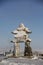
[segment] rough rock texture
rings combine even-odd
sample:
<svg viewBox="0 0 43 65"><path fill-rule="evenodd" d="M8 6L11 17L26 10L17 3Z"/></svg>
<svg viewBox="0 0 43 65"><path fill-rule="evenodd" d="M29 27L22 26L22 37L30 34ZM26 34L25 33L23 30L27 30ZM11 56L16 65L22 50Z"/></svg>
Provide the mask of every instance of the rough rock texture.
<svg viewBox="0 0 43 65"><path fill-rule="evenodd" d="M30 42L25 42L25 45L24 56L32 56L32 48L30 46Z"/></svg>

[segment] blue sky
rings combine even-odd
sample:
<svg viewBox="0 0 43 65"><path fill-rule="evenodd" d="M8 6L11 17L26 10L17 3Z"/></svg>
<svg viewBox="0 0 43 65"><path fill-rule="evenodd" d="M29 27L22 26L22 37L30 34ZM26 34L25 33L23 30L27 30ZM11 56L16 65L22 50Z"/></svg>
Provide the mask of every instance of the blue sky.
<svg viewBox="0 0 43 65"><path fill-rule="evenodd" d="M39 1L41 2L34 0L36 1L32 0L0 0L0 48L3 48L12 46L12 44L10 42L11 39L13 39L13 34L12 36L11 32L16 29L19 25L21 23L22 23L27 27L32 30L32 34L30 36L31 40L32 38L31 47L34 49L43 49L43 1ZM23 47L23 44L22 45Z"/></svg>

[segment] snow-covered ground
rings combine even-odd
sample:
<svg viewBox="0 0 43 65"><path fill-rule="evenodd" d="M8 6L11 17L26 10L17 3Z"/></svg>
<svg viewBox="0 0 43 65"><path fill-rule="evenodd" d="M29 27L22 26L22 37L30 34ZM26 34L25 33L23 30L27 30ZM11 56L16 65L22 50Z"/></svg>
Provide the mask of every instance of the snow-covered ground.
<svg viewBox="0 0 43 65"><path fill-rule="evenodd" d="M2 60L0 63L0 65L43 65L43 60L36 60L24 58L8 58L10 59Z"/></svg>

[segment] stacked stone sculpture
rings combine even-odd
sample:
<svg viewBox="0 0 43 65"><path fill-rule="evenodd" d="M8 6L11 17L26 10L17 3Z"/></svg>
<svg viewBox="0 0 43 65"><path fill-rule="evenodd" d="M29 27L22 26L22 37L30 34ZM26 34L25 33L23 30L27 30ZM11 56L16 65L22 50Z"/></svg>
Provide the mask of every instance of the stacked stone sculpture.
<svg viewBox="0 0 43 65"><path fill-rule="evenodd" d="M29 37L30 32L31 34L31 30L29 30L26 26L25 28L24 24L20 24L18 28L11 33L14 34L14 40L12 41L14 44L14 50L13 50L16 57L19 57L20 55L20 47L19 43L22 42L26 43L25 44L24 52L24 56L32 56L32 48L30 46L31 39Z"/></svg>

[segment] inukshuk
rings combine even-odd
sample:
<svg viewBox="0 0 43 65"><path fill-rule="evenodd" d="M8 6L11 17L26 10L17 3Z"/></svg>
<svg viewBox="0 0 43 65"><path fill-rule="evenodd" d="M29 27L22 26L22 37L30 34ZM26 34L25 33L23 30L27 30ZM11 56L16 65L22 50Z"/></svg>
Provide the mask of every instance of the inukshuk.
<svg viewBox="0 0 43 65"><path fill-rule="evenodd" d="M12 41L14 44L14 50L13 50L16 57L18 57L20 54L20 47L19 43L22 42L26 43L25 44L24 55L25 56L32 56L32 50L30 46L31 39L29 37L30 32L31 34L31 30L29 30L26 26L25 28L24 24L20 24L18 28L12 32L14 35L14 40Z"/></svg>

